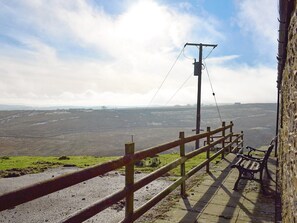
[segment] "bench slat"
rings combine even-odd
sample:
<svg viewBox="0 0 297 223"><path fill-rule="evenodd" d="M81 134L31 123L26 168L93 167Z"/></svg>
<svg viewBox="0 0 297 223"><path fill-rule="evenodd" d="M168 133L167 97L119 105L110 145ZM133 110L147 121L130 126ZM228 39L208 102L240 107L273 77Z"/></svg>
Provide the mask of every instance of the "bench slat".
<svg viewBox="0 0 297 223"><path fill-rule="evenodd" d="M254 170L258 170L260 165L259 164L259 163L254 161L251 166L250 169L256 171Z"/></svg>
<svg viewBox="0 0 297 223"><path fill-rule="evenodd" d="M240 154L236 156L240 158L239 159L236 163L231 166L233 168L237 168L239 172L239 176L235 184L233 189L236 190L240 179L256 180L256 181L260 182L261 186L261 188L264 192L263 180L262 178L264 169L266 169L267 175L272 179L267 168L267 161L272 150L274 146L273 140L265 153L263 158L261 159L247 156ZM255 178L255 173L260 173L260 179Z"/></svg>
<svg viewBox="0 0 297 223"><path fill-rule="evenodd" d="M245 161L242 166L246 169L251 169L249 168L250 166L252 161L250 160L245 160Z"/></svg>

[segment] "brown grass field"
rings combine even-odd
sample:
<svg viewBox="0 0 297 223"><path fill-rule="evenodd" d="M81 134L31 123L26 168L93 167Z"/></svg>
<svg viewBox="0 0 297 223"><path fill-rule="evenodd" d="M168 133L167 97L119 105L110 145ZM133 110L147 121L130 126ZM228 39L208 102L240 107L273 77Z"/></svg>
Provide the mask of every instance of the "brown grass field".
<svg viewBox="0 0 297 223"><path fill-rule="evenodd" d="M131 141L133 134L133 139L136 145L136 150L140 150L173 140L178 138L179 131L185 131L186 136L194 134L191 130L195 128L196 107L168 107L166 108L153 108L145 109L141 108L127 109L113 109L97 110L93 109L27 110L0 111L0 156L27 155L43 156L80 155L108 156L115 155L122 155L124 150L124 144ZM221 115L223 120L227 122L234 121L234 131L244 131L245 144L257 147L268 144L270 140L275 134L276 112L276 104L239 104L220 106ZM203 106L201 116L201 128L205 130L207 126L214 128L221 126L221 122L218 115L216 107L212 106ZM189 145L187 149L192 150L194 145Z"/></svg>

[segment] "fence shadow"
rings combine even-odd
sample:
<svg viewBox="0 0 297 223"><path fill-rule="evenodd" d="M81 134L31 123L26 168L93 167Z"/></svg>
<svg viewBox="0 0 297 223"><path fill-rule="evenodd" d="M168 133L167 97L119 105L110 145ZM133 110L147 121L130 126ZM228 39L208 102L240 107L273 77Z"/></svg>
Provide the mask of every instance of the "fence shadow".
<svg viewBox="0 0 297 223"><path fill-rule="evenodd" d="M236 193L238 194L240 193L235 191L231 192L226 188L225 188L223 184L230 173L231 167L234 161L229 161L228 159L224 159L223 162L227 162L228 163L226 167L224 168L219 176L215 176L212 172L209 172L207 176L208 177L214 181L203 195L194 205L191 205L189 200L187 199L189 198L184 198L183 200L185 207L188 212L179 222L197 222L197 219L199 216L208 205L211 200L216 196L217 191L221 188L225 191L232 197L232 193ZM237 202L233 198L232 203ZM237 198L240 199L240 196L237 195Z"/></svg>
<svg viewBox="0 0 297 223"><path fill-rule="evenodd" d="M255 184L258 191L256 197L251 197L249 192L255 190L255 188L249 186L247 187L249 180L241 180L237 192L232 189L237 176L237 171L230 166L236 161L236 157L232 161L225 159L221 161L227 163L227 165L222 171L220 175L214 174L211 171L206 177L214 182L210 185L206 192L193 204L193 200L190 202L189 198L184 198L183 201L187 213L177 222L203 222L203 221L207 222L206 216L213 220L210 222L215 222L214 219L218 222L234 222L234 218L238 218L238 212L240 208L241 215L253 221L261 223L268 222L264 219L265 216L258 217L262 207L261 206L273 203L274 199L275 199L274 180L270 180L266 175L264 177L267 188L268 194L264 195L259 189L257 181ZM269 164L275 166L276 164L276 160L269 158ZM217 207L217 209L213 208L215 213L211 213L209 206ZM273 215L271 207L266 211L272 215ZM270 171L271 174L275 180L275 171ZM198 184L196 191L200 192ZM208 208L207 213L204 213L207 206ZM263 199L267 202L263 204ZM251 209L249 205L254 206Z"/></svg>

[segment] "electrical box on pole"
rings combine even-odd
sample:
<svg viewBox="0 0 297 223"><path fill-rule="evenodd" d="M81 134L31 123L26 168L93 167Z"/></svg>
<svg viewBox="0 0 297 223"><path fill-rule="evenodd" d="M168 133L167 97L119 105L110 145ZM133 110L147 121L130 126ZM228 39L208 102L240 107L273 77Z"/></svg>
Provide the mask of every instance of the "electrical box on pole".
<svg viewBox="0 0 297 223"><path fill-rule="evenodd" d="M200 64L198 61L197 63L195 58L194 60L194 64L193 62L194 68L194 76L199 76L200 74L201 69Z"/></svg>
<svg viewBox="0 0 297 223"><path fill-rule="evenodd" d="M202 74L202 61L203 47L212 47L214 48L218 46L215 44L206 44L198 43L200 44L194 43L186 43L184 47L189 46L194 46L198 48L199 50L199 58L198 63L195 58L194 61L194 76L198 76L198 82L197 101L197 105L196 124L196 134L199 134L200 132L201 114L201 92ZM199 148L199 140L196 140L195 150Z"/></svg>

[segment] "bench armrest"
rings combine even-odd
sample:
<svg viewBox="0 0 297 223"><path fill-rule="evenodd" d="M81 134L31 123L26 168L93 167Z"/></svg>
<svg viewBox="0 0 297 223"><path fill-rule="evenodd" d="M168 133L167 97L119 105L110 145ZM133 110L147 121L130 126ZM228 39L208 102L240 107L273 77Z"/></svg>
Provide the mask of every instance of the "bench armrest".
<svg viewBox="0 0 297 223"><path fill-rule="evenodd" d="M249 149L247 156L252 157L253 157L252 152L259 152L263 153L263 156L265 154L267 150L261 150L248 146L245 148ZM262 158L257 158L260 159Z"/></svg>
<svg viewBox="0 0 297 223"><path fill-rule="evenodd" d="M253 151L261 152L265 153L267 151L265 150L261 150L248 146L245 147L250 150L249 153Z"/></svg>
<svg viewBox="0 0 297 223"><path fill-rule="evenodd" d="M255 160L257 160L262 161L264 157L256 157L252 155L246 154L241 154L242 156L248 159Z"/></svg>
<svg viewBox="0 0 297 223"><path fill-rule="evenodd" d="M237 154L237 157L240 158L247 160L255 161L256 162L262 162L263 159L256 158L242 154Z"/></svg>

